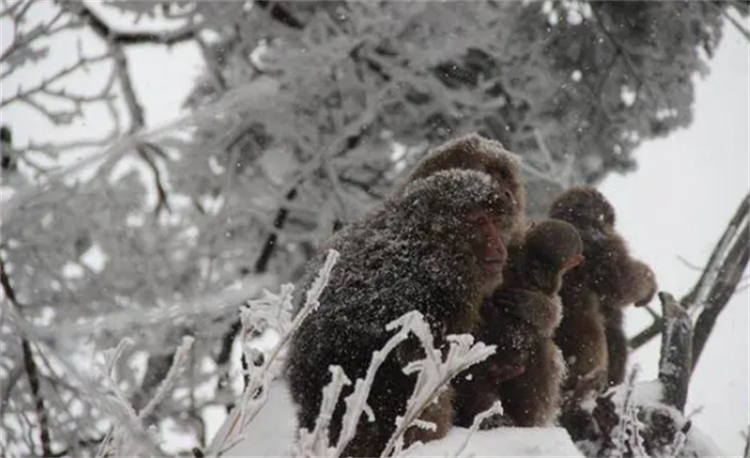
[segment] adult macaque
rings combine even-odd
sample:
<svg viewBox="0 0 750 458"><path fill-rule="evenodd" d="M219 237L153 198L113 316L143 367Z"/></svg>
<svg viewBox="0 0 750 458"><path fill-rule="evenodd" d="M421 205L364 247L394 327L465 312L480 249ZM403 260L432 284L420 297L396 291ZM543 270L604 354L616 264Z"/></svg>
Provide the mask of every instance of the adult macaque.
<svg viewBox="0 0 750 458"><path fill-rule="evenodd" d="M477 319L479 306L501 281L507 253L496 224L514 211L516 205L489 174L476 171L451 170L437 172L409 184L406 188L362 220L342 228L320 252L333 248L339 251L340 257L320 298L320 307L306 319L291 341L286 371L300 427L312 430L319 413L323 389L330 381L329 365L340 365L351 380L364 377L374 351L379 350L392 335L385 328L386 324L413 310L421 312L431 327L437 347L447 348L446 335L470 332ZM363 414L356 435L343 453L347 456L378 456L395 430L395 418L404 412L407 400L413 391L416 378L401 371L406 364L424 357L424 350L414 341L408 340L383 362L376 376L368 400L376 421L370 423ZM412 426L407 432L406 441L426 441L444 436L452 423L452 394L449 389L421 418L437 424L435 432ZM352 391L350 386L343 391L331 420L329 440L333 443L338 439L345 407L343 400Z"/></svg>

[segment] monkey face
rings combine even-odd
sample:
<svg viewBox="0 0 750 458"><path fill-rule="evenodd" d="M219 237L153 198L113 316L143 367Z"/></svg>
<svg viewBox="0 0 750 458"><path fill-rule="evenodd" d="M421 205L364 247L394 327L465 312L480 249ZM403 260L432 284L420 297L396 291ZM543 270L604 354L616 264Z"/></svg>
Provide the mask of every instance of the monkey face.
<svg viewBox="0 0 750 458"><path fill-rule="evenodd" d="M466 222L468 226L472 251L479 267L483 273L483 276L487 282L492 284L490 289L497 285L501 281L503 269L507 261L508 253L504 244L501 239L499 231L490 213L483 209L478 209L468 213L466 217Z"/></svg>

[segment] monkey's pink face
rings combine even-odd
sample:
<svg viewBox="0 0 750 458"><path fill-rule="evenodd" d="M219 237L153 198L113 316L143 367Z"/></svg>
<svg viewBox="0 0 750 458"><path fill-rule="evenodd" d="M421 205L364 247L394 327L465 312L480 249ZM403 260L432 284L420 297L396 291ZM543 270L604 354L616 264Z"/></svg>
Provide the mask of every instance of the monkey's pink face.
<svg viewBox="0 0 750 458"><path fill-rule="evenodd" d="M488 212L482 209L467 213L466 219L471 233L471 239L472 247L475 257L484 271L488 279L496 278L499 281L508 256L507 250L501 239L499 230Z"/></svg>

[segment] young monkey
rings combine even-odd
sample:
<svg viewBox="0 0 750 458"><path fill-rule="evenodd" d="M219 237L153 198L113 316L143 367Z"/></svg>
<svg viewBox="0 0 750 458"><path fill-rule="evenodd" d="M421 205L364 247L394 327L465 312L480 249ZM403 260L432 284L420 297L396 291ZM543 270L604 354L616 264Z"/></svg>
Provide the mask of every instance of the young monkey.
<svg viewBox="0 0 750 458"><path fill-rule="evenodd" d="M575 440L584 435L585 415L580 415L581 401L591 393L603 391L607 386L621 383L624 378L627 359L627 341L623 328L623 308L629 304L646 305L655 294L657 287L654 275L647 265L631 257L625 241L615 228L615 210L609 201L596 189L580 185L566 191L553 202L549 212L550 218L557 218L573 224L581 235L587 262L568 276L560 292L565 314L554 338L568 363L568 375L562 387L565 399L562 410L561 422Z"/></svg>
<svg viewBox="0 0 750 458"><path fill-rule="evenodd" d="M552 339L561 317L561 304L557 296L564 274L582 262L582 243L578 233L572 225L558 220L548 220L534 225L527 231L523 246L512 247L503 283L483 305L480 312L481 322L475 332L477 339L497 346L496 353L468 372L469 377L463 376L456 381L456 425L470 426L475 415L487 409L498 399L502 401L505 416L489 420L482 428L504 425L525 426L543 426L551 421L558 410L560 398L560 385L565 375L565 367L559 350Z"/></svg>

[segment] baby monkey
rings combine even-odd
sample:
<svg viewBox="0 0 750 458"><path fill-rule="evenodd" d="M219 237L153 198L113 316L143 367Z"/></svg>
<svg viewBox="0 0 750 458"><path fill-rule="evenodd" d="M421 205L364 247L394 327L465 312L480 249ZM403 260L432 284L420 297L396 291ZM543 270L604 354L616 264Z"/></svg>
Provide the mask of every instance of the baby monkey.
<svg viewBox="0 0 750 458"><path fill-rule="evenodd" d="M557 220L547 220L533 225L527 232L523 246L511 247L504 282L482 306L480 311L481 321L475 332L477 339L497 346L496 353L469 371L455 382L456 396L456 424L466 427L472 425L475 415L487 409L498 399L502 401L504 415L487 421L481 428L509 425L529 427L546 425L553 419L559 407L560 397L560 386L565 374L565 366L559 350L552 339L561 318L561 305L557 294L561 287L563 274L583 262L581 237L571 224Z"/></svg>

